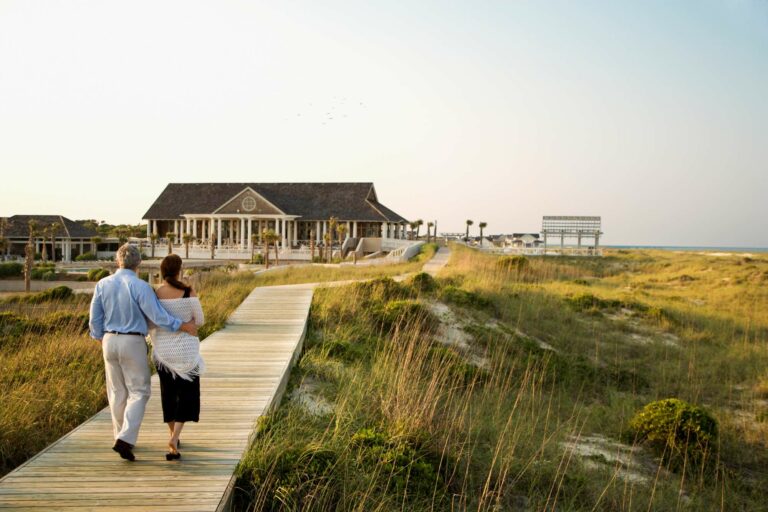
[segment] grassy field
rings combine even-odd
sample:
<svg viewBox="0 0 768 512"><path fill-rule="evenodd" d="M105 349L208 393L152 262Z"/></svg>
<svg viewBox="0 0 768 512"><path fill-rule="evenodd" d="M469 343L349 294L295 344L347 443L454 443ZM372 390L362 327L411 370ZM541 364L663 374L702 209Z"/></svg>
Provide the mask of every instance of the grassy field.
<svg viewBox="0 0 768 512"><path fill-rule="evenodd" d="M0 477L88 418L106 405L103 362L100 344L89 337L87 331L90 295L77 295L58 299L35 294L31 304L28 298L13 303L13 298L4 298L0 303ZM201 299L207 320L200 330L201 339L222 327L227 317L257 284L252 273L230 273L215 271L195 274L192 279Z"/></svg>
<svg viewBox="0 0 768 512"><path fill-rule="evenodd" d="M456 246L450 263L435 282L422 274L402 285L387 279L316 291L306 346L283 405L260 423L255 441L239 470L237 507L244 510L768 510L768 448L768 258L643 251L611 251L602 259L556 258L500 261L498 257ZM672 396L702 407L717 420L718 436L703 458L673 459L634 437L628 423L647 403Z"/></svg>

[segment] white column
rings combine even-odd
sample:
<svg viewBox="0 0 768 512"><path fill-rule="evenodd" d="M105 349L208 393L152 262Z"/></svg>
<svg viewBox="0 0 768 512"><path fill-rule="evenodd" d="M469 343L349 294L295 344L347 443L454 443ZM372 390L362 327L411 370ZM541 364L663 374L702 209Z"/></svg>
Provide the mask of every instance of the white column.
<svg viewBox="0 0 768 512"><path fill-rule="evenodd" d="M353 238L357 238L357 221L354 221L352 224L352 234Z"/></svg>
<svg viewBox="0 0 768 512"><path fill-rule="evenodd" d="M384 239L388 238L387 233L387 223L382 223L381 228L381 238Z"/></svg>
<svg viewBox="0 0 768 512"><path fill-rule="evenodd" d="M222 219L218 217L217 222L217 247L221 247L222 243Z"/></svg>
<svg viewBox="0 0 768 512"><path fill-rule="evenodd" d="M157 221L155 220L150 220L150 224L152 225L152 233L156 235L157 235Z"/></svg>
<svg viewBox="0 0 768 512"><path fill-rule="evenodd" d="M287 230L287 223L285 219L281 219L281 231L280 231L282 239L282 240L281 246L284 250L286 246Z"/></svg>
<svg viewBox="0 0 768 512"><path fill-rule="evenodd" d="M187 218L184 220L185 224L185 233L187 234L191 234L191 222L189 218Z"/></svg>
<svg viewBox="0 0 768 512"><path fill-rule="evenodd" d="M240 249L244 249L246 245L245 234L245 218L241 218L240 221L239 231L240 245Z"/></svg>
<svg viewBox="0 0 768 512"><path fill-rule="evenodd" d="M293 224L293 241L294 245L298 244L298 221L294 220L292 224Z"/></svg>
<svg viewBox="0 0 768 512"><path fill-rule="evenodd" d="M192 219L192 234L195 239L199 238L198 237L198 235L197 226L198 222L196 218Z"/></svg>
<svg viewBox="0 0 768 512"><path fill-rule="evenodd" d="M250 217L247 221L247 244L248 250L251 250L252 248L253 243L252 238L252 220Z"/></svg>
<svg viewBox="0 0 768 512"><path fill-rule="evenodd" d="M152 222L150 219L147 224L147 238L149 238L151 234L151 226Z"/></svg>
<svg viewBox="0 0 768 512"><path fill-rule="evenodd" d="M315 232L316 243L319 243L321 240L321 223L320 221L316 221L316 225Z"/></svg>

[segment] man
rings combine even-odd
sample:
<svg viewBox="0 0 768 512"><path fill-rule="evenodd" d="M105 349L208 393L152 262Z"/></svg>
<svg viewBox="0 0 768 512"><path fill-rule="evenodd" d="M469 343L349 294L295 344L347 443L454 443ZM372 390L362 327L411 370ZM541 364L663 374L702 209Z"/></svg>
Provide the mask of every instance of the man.
<svg viewBox="0 0 768 512"><path fill-rule="evenodd" d="M141 255L137 247L126 244L117 249L116 258L119 269L114 274L99 281L95 288L90 309L90 337L102 342L108 398L112 418L115 441L113 448L124 460L135 461L133 450L151 391L146 340L148 319L157 325L173 331L181 330L196 337L198 331L193 321L185 323L167 313L161 305L151 286L137 276L136 271L141 261Z"/></svg>

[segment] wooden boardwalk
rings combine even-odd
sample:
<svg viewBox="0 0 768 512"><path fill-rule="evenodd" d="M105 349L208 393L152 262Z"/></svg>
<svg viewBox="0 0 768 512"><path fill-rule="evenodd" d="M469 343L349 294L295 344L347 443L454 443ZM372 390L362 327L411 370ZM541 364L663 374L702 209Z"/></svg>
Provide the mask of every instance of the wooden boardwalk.
<svg viewBox="0 0 768 512"><path fill-rule="evenodd" d="M123 461L112 449L112 431L109 410L103 410L0 480L0 509L35 510L109 510L206 511L227 509L234 481L233 472L248 446L256 419L280 400L289 376L291 366L301 351L314 285L294 285L256 288L230 317L226 328L211 335L200 346L208 369L201 380L201 422L187 424L182 434L181 461L167 462L164 457L169 432L162 420L159 386L157 375L152 377L152 394L135 451L137 459L134 463Z"/></svg>

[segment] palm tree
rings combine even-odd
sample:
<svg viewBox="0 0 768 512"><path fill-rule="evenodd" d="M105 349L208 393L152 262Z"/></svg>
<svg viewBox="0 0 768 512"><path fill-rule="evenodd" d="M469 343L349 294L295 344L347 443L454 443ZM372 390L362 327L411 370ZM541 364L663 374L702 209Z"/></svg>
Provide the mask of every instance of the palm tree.
<svg viewBox="0 0 768 512"><path fill-rule="evenodd" d="M269 234L271 230L265 228L262 232L261 239L264 244L265 270L269 268L269 252L270 240L271 238Z"/></svg>
<svg viewBox="0 0 768 512"><path fill-rule="evenodd" d="M182 235L182 239L185 246L185 259L189 259L189 247L194 237L190 234L186 233Z"/></svg>
<svg viewBox="0 0 768 512"><path fill-rule="evenodd" d="M311 256L311 262L314 262L316 245L315 247L315 234L316 234L314 230L310 230L309 236L310 240L309 240Z"/></svg>
<svg viewBox="0 0 768 512"><path fill-rule="evenodd" d="M471 220L470 219L466 220L466 234L465 238L468 243L469 240L469 227L473 225L475 223Z"/></svg>
<svg viewBox="0 0 768 512"><path fill-rule="evenodd" d="M7 228L8 224L7 220L4 218L0 218L0 251L5 252L9 246L9 242L5 235L5 232Z"/></svg>
<svg viewBox="0 0 768 512"><path fill-rule="evenodd" d="M31 288L31 274L34 264L34 256L35 252L34 239L38 233L38 225L36 221L30 220L28 224L29 231L28 240L25 249L24 279L25 281L25 292L29 292Z"/></svg>
<svg viewBox="0 0 768 512"><path fill-rule="evenodd" d="M329 246L331 238L330 232L328 232L323 235L323 237L325 244L325 251L327 255L327 260L329 264L331 262L332 254L332 248L330 247Z"/></svg>
<svg viewBox="0 0 768 512"><path fill-rule="evenodd" d="M118 228L116 231L117 236L120 247L121 246L128 242L128 236L130 233L128 229L126 228Z"/></svg>
<svg viewBox="0 0 768 512"><path fill-rule="evenodd" d="M165 234L168 240L168 254L172 254L173 252L173 243L175 239L176 236L174 232L169 232Z"/></svg>
<svg viewBox="0 0 768 512"><path fill-rule="evenodd" d="M51 259L54 263L56 260L55 246L56 234L57 230L62 226L58 222L54 222L48 227L51 240L52 249L51 252Z"/></svg>
<svg viewBox="0 0 768 512"><path fill-rule="evenodd" d="M258 235L255 233L253 233L250 238L251 246L251 263L253 263L255 252L256 245L258 241Z"/></svg>
<svg viewBox="0 0 768 512"><path fill-rule="evenodd" d="M340 256L344 257L343 256L343 242L345 239L345 235L347 232L347 228L346 224L339 224L336 228L336 230L340 244Z"/></svg>
<svg viewBox="0 0 768 512"><path fill-rule="evenodd" d="M151 257L154 258L155 256L155 247L158 236L156 233L152 233L149 238L150 238L151 250Z"/></svg>
<svg viewBox="0 0 768 512"><path fill-rule="evenodd" d="M487 226L487 222L482 222L482 220L479 224L480 234L480 244L482 247L483 243L483 231Z"/></svg>
<svg viewBox="0 0 768 512"><path fill-rule="evenodd" d="M336 229L338 223L338 219L332 215L329 220L329 228L328 230L329 240L328 262L331 262L333 250L334 232Z"/></svg>
<svg viewBox="0 0 768 512"><path fill-rule="evenodd" d="M424 224L424 221L421 219L419 219L415 221L416 227L416 239L418 239L420 227Z"/></svg>
<svg viewBox="0 0 768 512"><path fill-rule="evenodd" d="M418 225L416 221L411 221L413 222L409 222L410 231L411 231L410 235L410 239L413 239L414 237L415 231Z"/></svg>
<svg viewBox="0 0 768 512"><path fill-rule="evenodd" d="M274 234L273 241L275 253L275 265L279 267L279 245L283 238L280 234L275 232Z"/></svg>
<svg viewBox="0 0 768 512"><path fill-rule="evenodd" d="M266 268L269 268L269 254L270 244L274 243L275 247L275 254L276 258L275 263L277 266L279 263L279 250L278 243L281 239L281 236L272 229L264 229L262 236L265 246L265 262Z"/></svg>
<svg viewBox="0 0 768 512"><path fill-rule="evenodd" d="M430 243L431 239L431 234L434 224L435 223L430 221L430 222L427 223L428 228L427 239L427 243Z"/></svg>
<svg viewBox="0 0 768 512"><path fill-rule="evenodd" d="M102 238L98 236L95 236L90 238L90 239L92 246L92 252L96 255L98 251L98 244L102 243Z"/></svg>

